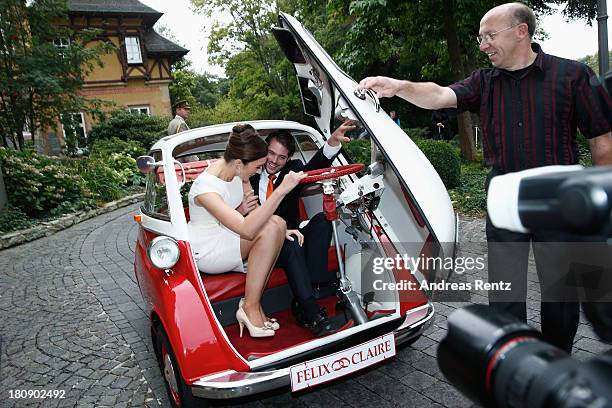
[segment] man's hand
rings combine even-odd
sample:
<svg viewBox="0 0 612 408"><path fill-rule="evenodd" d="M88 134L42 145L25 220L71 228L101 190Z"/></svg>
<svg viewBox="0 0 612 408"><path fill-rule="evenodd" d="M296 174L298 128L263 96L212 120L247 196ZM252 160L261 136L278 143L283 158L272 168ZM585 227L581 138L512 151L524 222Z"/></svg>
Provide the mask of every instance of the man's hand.
<svg viewBox="0 0 612 408"><path fill-rule="evenodd" d="M298 241L299 246L302 246L304 242L304 237L302 233L298 230L297 229L293 229L291 230L287 230L286 233L286 239L290 241L294 241L296 239L292 237L292 235L296 237Z"/></svg>
<svg viewBox="0 0 612 408"><path fill-rule="evenodd" d="M351 138L345 136L346 132L352 131L358 127L350 120L347 120L343 123L335 130L327 141L330 146L335 147L341 144L341 142L349 142Z"/></svg>
<svg viewBox="0 0 612 408"><path fill-rule="evenodd" d="M378 97L392 97L396 95L400 91L401 87L401 81L388 77L379 76L375 77L369 77L362 79L358 85L358 89L371 89L376 92Z"/></svg>
<svg viewBox="0 0 612 408"><path fill-rule="evenodd" d="M249 190L244 196L243 200L239 206L236 209L241 215L246 216L258 206L258 197L254 194L253 190Z"/></svg>

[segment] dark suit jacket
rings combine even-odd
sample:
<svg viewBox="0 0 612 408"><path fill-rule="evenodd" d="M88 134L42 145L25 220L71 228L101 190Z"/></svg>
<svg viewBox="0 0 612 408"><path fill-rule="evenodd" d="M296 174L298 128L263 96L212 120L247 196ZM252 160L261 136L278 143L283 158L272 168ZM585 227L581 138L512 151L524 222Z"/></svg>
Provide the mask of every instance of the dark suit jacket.
<svg viewBox="0 0 612 408"><path fill-rule="evenodd" d="M305 184L299 184L282 200L275 213L286 221L288 229L297 229L300 223L299 204L298 200L301 190ZM275 188L282 183L285 175L290 171L296 172L313 170L331 166L334 158L328 160L323 153L323 148L320 148L307 164L303 164L301 160L289 160L280 172L274 182ZM250 178L250 182L254 191L259 192L260 174L256 174Z"/></svg>

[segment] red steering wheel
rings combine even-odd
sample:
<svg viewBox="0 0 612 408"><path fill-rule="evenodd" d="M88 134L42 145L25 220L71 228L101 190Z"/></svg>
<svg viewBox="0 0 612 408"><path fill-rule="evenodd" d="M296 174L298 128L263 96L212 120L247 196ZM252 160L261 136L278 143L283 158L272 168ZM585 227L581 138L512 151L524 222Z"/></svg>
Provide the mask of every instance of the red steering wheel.
<svg viewBox="0 0 612 408"><path fill-rule="evenodd" d="M350 174L356 173L365 169L365 165L358 163L354 164L335 166L314 170L308 171L304 173L308 176L301 180L301 183L311 183L327 179L335 178Z"/></svg>

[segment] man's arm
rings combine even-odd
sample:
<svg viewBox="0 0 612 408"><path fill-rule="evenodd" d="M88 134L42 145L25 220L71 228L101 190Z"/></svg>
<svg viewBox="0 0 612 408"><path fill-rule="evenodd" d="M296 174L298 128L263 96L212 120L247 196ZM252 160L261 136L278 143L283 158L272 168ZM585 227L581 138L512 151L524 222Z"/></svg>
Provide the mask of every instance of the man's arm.
<svg viewBox="0 0 612 408"><path fill-rule="evenodd" d="M594 165L612 165L612 132L608 132L597 137L589 139L590 150L591 150L592 161Z"/></svg>
<svg viewBox="0 0 612 408"><path fill-rule="evenodd" d="M381 76L364 78L359 84L358 89L371 89L375 91L379 97L387 97L398 96L419 107L434 110L446 108L457 108L457 98L455 93L450 87L442 87L432 82L414 82L386 77Z"/></svg>

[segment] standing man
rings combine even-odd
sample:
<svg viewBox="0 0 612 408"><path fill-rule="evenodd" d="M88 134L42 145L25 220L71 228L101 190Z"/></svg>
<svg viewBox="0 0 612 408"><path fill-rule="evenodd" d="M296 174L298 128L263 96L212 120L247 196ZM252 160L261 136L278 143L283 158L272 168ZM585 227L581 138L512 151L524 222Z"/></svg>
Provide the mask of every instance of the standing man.
<svg viewBox="0 0 612 408"><path fill-rule="evenodd" d="M285 269L289 283L296 301L293 308L298 324L311 330L314 336L322 336L336 331L329 320L326 311L315 301L315 287L331 288L330 284L335 280L335 275L328 272L328 251L332 234L332 226L322 212L315 215L304 228L299 228L300 221L299 198L302 184L297 186L282 200L275 213L286 221L288 230L298 229L301 236L296 240L285 240L277 263ZM253 191L257 192L260 204L264 203L266 199L290 171L306 171L329 167L340 150L341 143L351 140L344 134L357 128L348 121L334 131L322 148L305 164L300 160L291 158L296 149L294 138L288 131L282 130L271 133L266 140L268 144L267 160L261 173L253 176L250 180ZM243 203L254 200L248 195ZM251 204L247 211L254 209Z"/></svg>
<svg viewBox="0 0 612 408"><path fill-rule="evenodd" d="M592 158L595 165L612 165L611 99L592 70L584 64L546 54L532 39L535 29L535 17L531 9L520 3L507 3L489 10L481 20L477 40L481 51L487 54L493 68L476 70L467 78L447 87L442 87L434 83L417 83L382 77L364 78L358 87L374 89L381 97L398 96L416 105L428 109L457 108L461 111L479 112L485 160L492 168L487 184L493 176L535 167L556 164L566 165L578 163L579 157L576 136L576 126L589 141ZM490 282L506 281L512 284L512 292L489 291L489 303L493 309L508 312L526 322L526 293L529 246L532 240L542 292L557 298L554 284L560 280L559 271L551 266L561 253L552 253L547 242L562 241L561 237L548 234L521 234L495 228L487 216L488 268ZM579 304L575 302L547 302L544 298L541 307L541 329L546 340L570 352L579 320Z"/></svg>
<svg viewBox="0 0 612 408"><path fill-rule="evenodd" d="M182 100L177 102L173 105L173 109L175 112L175 117L170 121L167 132L168 132L168 135L173 135L177 133L189 130L189 128L185 121L188 117L190 112L190 106L186 100Z"/></svg>

